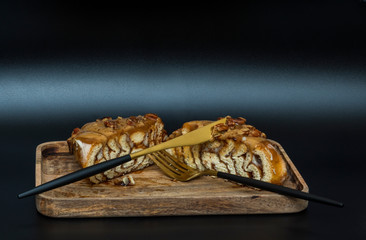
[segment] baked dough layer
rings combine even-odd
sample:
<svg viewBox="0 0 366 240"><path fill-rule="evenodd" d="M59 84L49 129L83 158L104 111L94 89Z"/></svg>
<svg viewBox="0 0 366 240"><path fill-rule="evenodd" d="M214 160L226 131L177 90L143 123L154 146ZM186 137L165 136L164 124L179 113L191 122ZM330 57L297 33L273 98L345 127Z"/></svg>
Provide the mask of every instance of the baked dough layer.
<svg viewBox="0 0 366 240"><path fill-rule="evenodd" d="M115 119L107 117L86 124L80 128L75 128L71 136L67 141L69 146L70 152L72 152L83 168L115 158L123 156L153 146L162 142L166 137L166 133L163 122L157 115L149 113L143 116L133 116L126 118L119 117ZM148 156L142 156L138 158L94 176L90 177L90 181L94 183L98 183L121 176L130 172L140 170L154 163Z"/></svg>
<svg viewBox="0 0 366 240"><path fill-rule="evenodd" d="M228 117L227 122L223 124L216 125L213 129L213 133L214 139L209 142L197 145L180 147L169 149L167 151L178 158L183 161L191 167L202 171L209 169L242 176L277 184L282 184L286 178L287 174L287 166L281 155L274 145L266 139L266 134L260 131L253 126L246 124L246 119L242 118L234 118ZM203 127L213 121L191 121L183 124L183 127L173 132L168 138L171 139L183 135L200 127Z"/></svg>

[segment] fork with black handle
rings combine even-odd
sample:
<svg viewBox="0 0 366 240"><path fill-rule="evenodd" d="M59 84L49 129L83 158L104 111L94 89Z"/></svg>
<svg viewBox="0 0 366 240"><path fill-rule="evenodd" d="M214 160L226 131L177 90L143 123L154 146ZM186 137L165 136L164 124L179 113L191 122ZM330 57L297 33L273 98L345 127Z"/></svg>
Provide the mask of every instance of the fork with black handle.
<svg viewBox="0 0 366 240"><path fill-rule="evenodd" d="M226 122L226 117L219 120L181 136L143 150L136 152L114 159L110 160L85 168L45 183L25 192L18 195L18 198L23 198L34 195L59 187L72 183L97 174L103 172L112 168L118 166L131 160L148 154L154 152L170 148L181 146L193 145L203 143L208 141L213 138L212 134L212 130L215 125L222 124Z"/></svg>
<svg viewBox="0 0 366 240"><path fill-rule="evenodd" d="M211 170L200 171L196 169L192 168L164 150L149 154L150 157L154 162L166 175L179 181L188 181L197 177L205 175L215 176L247 185L261 189L297 198L316 202L334 206L343 208L344 204L338 201L293 189L278 185L266 182L245 177L243 177L227 173Z"/></svg>

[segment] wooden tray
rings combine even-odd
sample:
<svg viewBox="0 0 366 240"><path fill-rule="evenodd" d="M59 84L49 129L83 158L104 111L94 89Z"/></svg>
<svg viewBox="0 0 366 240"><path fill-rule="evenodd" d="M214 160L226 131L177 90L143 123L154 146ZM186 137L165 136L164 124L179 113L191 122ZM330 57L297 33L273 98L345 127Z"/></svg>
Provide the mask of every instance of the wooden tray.
<svg viewBox="0 0 366 240"><path fill-rule="evenodd" d="M36 196L36 208L42 214L52 217L111 217L144 216L193 215L236 214L292 213L304 210L309 205L307 201L284 196L274 193L243 186L222 179L205 176L186 182L177 182L164 175L154 164L142 171L131 173L136 183L134 186L123 186L110 183L92 184L86 179L40 194ZM69 154L66 141L57 141L40 144L36 150L36 186L81 168L73 156ZM285 183L286 186L308 192L307 185L283 149L278 143L274 142L278 147L287 163L290 177Z"/></svg>

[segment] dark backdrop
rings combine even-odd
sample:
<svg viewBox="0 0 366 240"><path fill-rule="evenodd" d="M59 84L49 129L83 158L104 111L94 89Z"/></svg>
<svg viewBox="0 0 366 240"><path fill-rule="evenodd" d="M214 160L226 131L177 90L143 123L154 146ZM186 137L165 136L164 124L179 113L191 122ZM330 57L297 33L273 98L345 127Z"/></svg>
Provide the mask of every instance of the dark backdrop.
<svg viewBox="0 0 366 240"><path fill-rule="evenodd" d="M183 230L191 234L234 237L240 235L285 238L342 238L352 235L364 238L366 230L365 208L362 202L365 196L364 157L366 108L366 4L362 1L250 1L240 5L216 8L177 7L166 10L159 8L135 8L104 3L88 4L23 1L3 1L0 6L0 123L3 164L2 185L5 190L1 202L4 209L2 230L8 238L54 238L118 236L164 237L164 227L170 233ZM312 192L344 201L346 206L343 210L311 203L306 211L296 214L284 215L151 218L58 220L45 217L36 212L33 198L17 200L15 195L33 186L35 147L42 142L67 139L73 128L103 116L126 116L142 114L152 111L162 117L169 132L181 126L183 122L195 119L215 119L221 115L242 116L273 139L281 143L307 182Z"/></svg>

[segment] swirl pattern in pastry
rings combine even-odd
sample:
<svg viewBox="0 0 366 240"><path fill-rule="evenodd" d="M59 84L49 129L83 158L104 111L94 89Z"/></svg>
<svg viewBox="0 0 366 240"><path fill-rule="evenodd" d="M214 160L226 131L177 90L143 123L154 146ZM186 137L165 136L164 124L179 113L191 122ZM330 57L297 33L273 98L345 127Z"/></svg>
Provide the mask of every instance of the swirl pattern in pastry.
<svg viewBox="0 0 366 240"><path fill-rule="evenodd" d="M115 119L107 117L86 124L81 128L75 128L71 137L67 140L70 150L83 168L115 158L123 156L153 146L162 142L166 136L166 132L162 121L157 115L149 113L143 116L133 116L126 118L119 117ZM152 160L147 156L143 156L94 176L90 177L90 181L94 183L98 183L121 176L130 172L140 170L152 164Z"/></svg>
<svg viewBox="0 0 366 240"><path fill-rule="evenodd" d="M242 118L234 118L228 117L226 124L220 124L214 127L213 132L214 140L209 142L197 145L180 147L166 150L178 158L183 161L191 167L202 171L208 169L219 171L256 179L276 184L282 184L286 178L287 174L287 166L281 155L274 144L267 140L266 135L253 126L246 124L246 119ZM192 121L184 123L183 127L173 132L168 138L171 139L187 133L210 123L212 121Z"/></svg>

